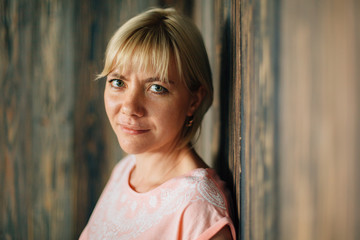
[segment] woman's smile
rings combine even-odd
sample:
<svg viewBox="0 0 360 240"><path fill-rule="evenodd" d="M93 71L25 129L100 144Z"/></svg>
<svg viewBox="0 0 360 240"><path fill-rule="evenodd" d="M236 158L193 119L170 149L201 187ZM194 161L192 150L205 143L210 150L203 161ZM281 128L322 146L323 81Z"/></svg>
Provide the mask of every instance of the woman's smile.
<svg viewBox="0 0 360 240"><path fill-rule="evenodd" d="M118 125L123 132L130 135L138 135L146 133L150 131L150 129L145 129L134 126L127 125L121 124Z"/></svg>

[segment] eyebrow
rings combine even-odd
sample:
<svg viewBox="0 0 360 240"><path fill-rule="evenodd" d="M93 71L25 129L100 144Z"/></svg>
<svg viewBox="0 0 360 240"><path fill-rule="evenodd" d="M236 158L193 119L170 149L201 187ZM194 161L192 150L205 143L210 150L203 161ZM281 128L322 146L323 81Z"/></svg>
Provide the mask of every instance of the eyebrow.
<svg viewBox="0 0 360 240"><path fill-rule="evenodd" d="M119 78L126 79L125 77L115 72L108 74L109 77Z"/></svg>
<svg viewBox="0 0 360 240"><path fill-rule="evenodd" d="M145 79L146 84L147 83L156 82L163 82L168 83L174 85L174 82L170 80L166 81L161 81L160 78L156 77L152 77Z"/></svg>
<svg viewBox="0 0 360 240"><path fill-rule="evenodd" d="M158 82L162 82L159 77L148 77L150 78L146 78L145 81L147 83ZM121 79L126 80L128 79L126 77L115 72L116 73L110 73L109 76L112 77ZM167 82L170 84L174 84L174 82L170 80Z"/></svg>

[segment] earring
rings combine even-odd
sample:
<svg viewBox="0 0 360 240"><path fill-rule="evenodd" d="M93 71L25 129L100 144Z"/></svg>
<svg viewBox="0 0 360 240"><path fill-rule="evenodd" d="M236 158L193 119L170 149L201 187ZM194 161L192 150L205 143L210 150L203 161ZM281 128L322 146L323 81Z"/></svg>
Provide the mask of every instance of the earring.
<svg viewBox="0 0 360 240"><path fill-rule="evenodd" d="M193 120L194 122L193 117L192 115L190 118L189 116L189 119L186 124L186 127L191 127L193 124Z"/></svg>

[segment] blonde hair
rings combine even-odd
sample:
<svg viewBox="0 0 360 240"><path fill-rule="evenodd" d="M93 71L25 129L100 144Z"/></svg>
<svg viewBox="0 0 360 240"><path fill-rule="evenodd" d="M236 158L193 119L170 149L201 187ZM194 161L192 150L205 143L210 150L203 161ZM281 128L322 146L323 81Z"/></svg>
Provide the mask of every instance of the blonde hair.
<svg viewBox="0 0 360 240"><path fill-rule="evenodd" d="M180 78L191 93L195 93L201 86L205 92L204 98L194 113L193 118L193 124L190 128L184 123L180 141L180 147L184 146L192 140L200 126L204 115L211 105L213 100L213 89L210 65L202 37L196 26L188 19L171 8L164 9L156 8L140 14L132 18L119 28L112 37L107 47L104 68L97 78L105 77L116 68L125 70L127 66L137 67L137 70L141 71L150 69L158 75L161 80L168 81L168 67L173 58Z"/></svg>

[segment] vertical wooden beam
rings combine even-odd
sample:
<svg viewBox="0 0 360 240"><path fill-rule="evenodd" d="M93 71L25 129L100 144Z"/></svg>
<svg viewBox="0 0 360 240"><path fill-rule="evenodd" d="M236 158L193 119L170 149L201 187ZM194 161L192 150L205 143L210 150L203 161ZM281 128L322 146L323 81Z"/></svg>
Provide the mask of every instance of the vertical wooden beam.
<svg viewBox="0 0 360 240"><path fill-rule="evenodd" d="M241 76L241 193L241 239L277 239L277 198L278 194L276 173L277 169L276 161L277 147L277 120L276 113L277 109L278 69L278 23L279 19L278 14L279 5L278 1L256 0L258 1L241 1L241 65L237 71Z"/></svg>
<svg viewBox="0 0 360 240"><path fill-rule="evenodd" d="M281 17L281 56L280 127L280 200L281 239L358 239L360 235L359 221L360 211L358 205L360 197L358 184L360 180L359 167L360 154L359 149L360 115L359 101L360 80L359 62L360 58L359 17L360 6L358 1L349 0L317 1L283 1Z"/></svg>
<svg viewBox="0 0 360 240"><path fill-rule="evenodd" d="M0 213L0 239L10 238L25 239L29 236L27 230L29 223L27 216L28 212L27 204L32 205L31 192L29 188L32 182L30 181L32 173L25 171L31 166L32 158L32 152L31 137L32 128L31 93L32 89L31 80L31 68L27 63L32 62L29 45L20 40L30 36L32 28L32 22L19 21L23 19L27 12L19 8L20 1L2 1L0 7L1 22L0 27L0 44L2 51L0 51L0 108L1 112L0 123Z"/></svg>
<svg viewBox="0 0 360 240"><path fill-rule="evenodd" d="M231 11L231 27L230 34L231 38L230 43L231 43L230 51L232 55L231 58L232 81L229 95L231 104L229 105L230 111L229 126L230 124L229 131L230 140L229 147L229 163L234 182L233 190L235 194L234 198L233 198L235 206L237 219L239 219L238 238L240 238L241 224L240 226L241 212L241 200L242 196L241 189L242 173L241 152L243 147L241 143L242 129L241 109L243 93L242 78L242 73L241 69L242 67L241 36L241 7L240 0L232 0Z"/></svg>
<svg viewBox="0 0 360 240"><path fill-rule="evenodd" d="M72 227L71 189L72 171L72 130L73 97L72 32L72 9L71 1L32 1L18 1L3 1L1 7L1 49L5 49L1 54L1 105L1 126L2 130L0 145L1 152L0 183L1 187L0 191L1 209L0 238L9 239L67 239L71 237Z"/></svg>
<svg viewBox="0 0 360 240"><path fill-rule="evenodd" d="M37 15L34 20L39 22L34 24L32 42L32 63L28 63L32 69L32 139L33 146L32 159L32 183L30 187L32 194L32 208L28 209L32 212L33 219L29 218L29 223L33 224L33 235L28 238L41 239L59 239L70 238L72 231L72 213L71 202L72 190L71 186L72 178L73 148L73 66L71 59L73 59L72 12L71 1L53 2L47 2L41 1L33 13Z"/></svg>

